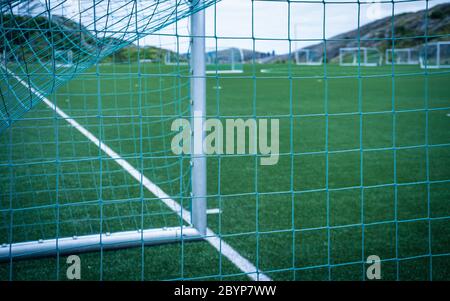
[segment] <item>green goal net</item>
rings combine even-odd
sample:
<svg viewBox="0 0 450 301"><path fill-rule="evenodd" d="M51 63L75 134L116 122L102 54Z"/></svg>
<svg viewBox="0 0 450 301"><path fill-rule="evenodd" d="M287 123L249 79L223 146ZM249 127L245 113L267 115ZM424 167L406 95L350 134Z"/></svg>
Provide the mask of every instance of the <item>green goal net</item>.
<svg viewBox="0 0 450 301"><path fill-rule="evenodd" d="M1 33L2 44L0 49L3 54L1 73L1 86L3 104L0 110L1 117L0 132L40 101L26 86L30 86L44 94L50 94L74 76L93 66L107 56L137 40L155 32L210 5L216 1L202 1L202 5L194 5L189 1L162 0L158 1L134 1L130 0L93 2L61 0L47 1L18 1L2 1L0 9L2 26Z"/></svg>
<svg viewBox="0 0 450 301"><path fill-rule="evenodd" d="M80 256L81 280L450 280L450 121L449 4L439 0L350 1L195 0L9 0L0 2L0 280L67 280L68 255ZM373 272L373 264L379 264L380 273Z"/></svg>

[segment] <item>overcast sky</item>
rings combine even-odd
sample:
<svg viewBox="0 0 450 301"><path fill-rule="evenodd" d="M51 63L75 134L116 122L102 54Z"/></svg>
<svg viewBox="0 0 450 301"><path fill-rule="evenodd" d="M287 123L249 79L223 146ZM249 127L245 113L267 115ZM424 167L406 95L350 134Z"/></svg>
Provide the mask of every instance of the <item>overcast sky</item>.
<svg viewBox="0 0 450 301"><path fill-rule="evenodd" d="M216 32L218 48L235 47L252 49L252 27L255 37L259 39L256 43L256 50L267 52L274 50L279 54L289 52L288 33L290 27L292 38L309 40L291 44L293 48L299 48L316 43L313 39L321 39L324 35L328 38L340 33L355 29L358 25L358 5L354 3L337 4L331 0L327 1L324 14L324 6L321 0L314 3L290 3L290 18L288 17L289 11L287 1L254 1L253 28L252 24L252 0L222 0L215 6L208 8L206 12L207 20L207 35L213 36ZM360 24L364 25L377 19L392 15L392 3L362 3L360 7ZM394 8L394 13L412 12L425 9L426 1L396 2ZM164 37L151 37L145 39L145 44L157 45L165 48L176 49L176 38ZM188 34L188 24L186 20L180 22L176 25L180 34ZM180 52L186 52L189 43L187 38L180 38ZM450 2L450 0L429 0L429 7L446 2ZM216 38L207 39L207 47L215 47ZM175 25L163 31L163 33L173 33ZM282 39L277 41L272 39Z"/></svg>
<svg viewBox="0 0 450 301"><path fill-rule="evenodd" d="M361 26L378 19L395 14L426 9L426 1L420 0L395 0L394 7L389 0L382 0L387 3L373 3L377 0L360 0L359 10L357 0L345 0L352 3L342 3L342 0L327 0L325 5L319 0L308 0L309 4L290 1L290 6L286 0L257 1L247 0L221 0L216 4L206 9L206 30L208 38L206 42L207 47L214 48L217 42L217 48L236 47L246 49L253 49L252 35L256 38L255 47L257 51L268 52L275 51L280 54L289 52L289 37L302 40L291 44L291 51L316 43L325 36L327 38L358 28L358 19ZM179 49L180 53L187 53L189 45L189 17L160 30L159 35L154 35L141 39L140 44L152 45L173 50ZM78 19L76 12L81 8L85 10L81 20L84 25L90 24L92 28L92 0L30 0L17 7L18 12L22 5L26 12L33 6L32 15L45 13L45 8L50 4L58 8L55 12L61 10L61 14ZM96 2L96 11L100 16L103 8L114 12L114 21L119 20L129 21L129 17L134 6L133 0L106 0ZM151 7L157 7L162 14L172 13L174 1L164 1L155 5L154 0L142 0L137 3L149 8L145 12L153 12ZM126 24L117 21L114 28L110 24L108 29L110 33ZM429 0L429 7L446 2L450 0ZM145 15L140 17L142 24L147 24ZM103 22L114 23L108 18L102 18ZM182 37L176 38L175 29ZM180 8L186 9L186 1ZM97 30L103 26L99 22ZM114 6L121 8L114 11Z"/></svg>

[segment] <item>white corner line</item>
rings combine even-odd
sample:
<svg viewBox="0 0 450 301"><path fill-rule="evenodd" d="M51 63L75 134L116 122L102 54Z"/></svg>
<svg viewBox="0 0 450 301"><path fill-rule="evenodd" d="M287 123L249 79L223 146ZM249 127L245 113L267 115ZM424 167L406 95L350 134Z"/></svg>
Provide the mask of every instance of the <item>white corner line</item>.
<svg viewBox="0 0 450 301"><path fill-rule="evenodd" d="M39 98L49 107L98 147L124 169L134 178L158 198L167 206L179 216L187 223L191 225L191 213L174 200L159 187L151 181L107 145L100 140L89 131L68 115L42 94L34 88L30 86L6 67L2 66L7 72ZM255 281L271 281L272 279L263 273L259 272L253 264L241 255L215 233L211 229L207 228L207 237L204 239L211 244L217 251L228 259L251 279Z"/></svg>

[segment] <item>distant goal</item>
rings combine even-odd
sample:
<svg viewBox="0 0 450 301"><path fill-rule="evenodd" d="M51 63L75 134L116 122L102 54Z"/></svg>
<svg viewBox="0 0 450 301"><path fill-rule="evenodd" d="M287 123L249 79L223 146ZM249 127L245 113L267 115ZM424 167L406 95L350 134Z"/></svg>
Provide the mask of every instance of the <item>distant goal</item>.
<svg viewBox="0 0 450 301"><path fill-rule="evenodd" d="M182 65L184 66L189 64L189 53L187 53L183 54L170 51L167 51L164 57L164 61L165 65L172 66Z"/></svg>
<svg viewBox="0 0 450 301"><path fill-rule="evenodd" d="M385 61L386 65L392 65L390 64L401 65L418 65L419 63L419 53L418 49L412 48L399 48L397 49L386 49L385 56Z"/></svg>
<svg viewBox="0 0 450 301"><path fill-rule="evenodd" d="M296 65L317 66L322 65L323 63L323 53L320 53L311 49L300 49L295 52L295 59Z"/></svg>
<svg viewBox="0 0 450 301"><path fill-rule="evenodd" d="M244 54L242 49L236 48L211 48L206 50L206 63L207 67L206 72L208 74L238 74L244 72L243 66L244 62Z"/></svg>
<svg viewBox="0 0 450 301"><path fill-rule="evenodd" d="M423 45L420 58L420 65L422 69L428 68L433 69L446 68L450 68L450 41L437 42L429 43Z"/></svg>
<svg viewBox="0 0 450 301"><path fill-rule="evenodd" d="M64 67L68 68L73 66L73 51L69 49L70 50L55 50L54 54L54 58L53 62L55 63L56 67Z"/></svg>
<svg viewBox="0 0 450 301"><path fill-rule="evenodd" d="M382 56L380 52L377 48L361 47L351 47L347 48L340 48L339 53L339 66L360 66L371 67L380 66L382 63Z"/></svg>

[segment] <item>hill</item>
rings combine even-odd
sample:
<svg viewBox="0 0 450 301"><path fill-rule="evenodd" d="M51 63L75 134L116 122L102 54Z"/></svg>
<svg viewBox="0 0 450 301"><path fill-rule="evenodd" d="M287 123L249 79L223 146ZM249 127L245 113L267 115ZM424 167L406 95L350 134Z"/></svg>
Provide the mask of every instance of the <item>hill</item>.
<svg viewBox="0 0 450 301"><path fill-rule="evenodd" d="M337 59L339 55L339 49L346 47L355 47L359 45L357 39L359 34L362 47L376 47L383 53L388 48L392 48L392 37L395 37L395 48L415 47L424 44L426 35L428 38L428 42L439 40L450 40L448 34L450 31L450 3L445 3L429 8L427 17L425 10L411 13L404 13L397 15L393 18L389 16L364 25L357 29L334 36L329 38L326 47L328 60L332 61ZM323 43L319 43L305 48L322 53L324 48ZM289 55L286 54L274 57L270 61L271 63L286 61Z"/></svg>

